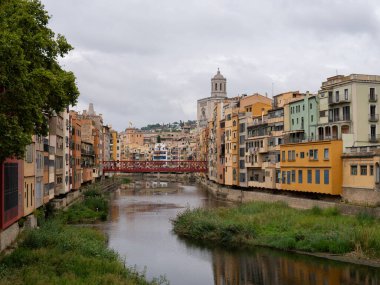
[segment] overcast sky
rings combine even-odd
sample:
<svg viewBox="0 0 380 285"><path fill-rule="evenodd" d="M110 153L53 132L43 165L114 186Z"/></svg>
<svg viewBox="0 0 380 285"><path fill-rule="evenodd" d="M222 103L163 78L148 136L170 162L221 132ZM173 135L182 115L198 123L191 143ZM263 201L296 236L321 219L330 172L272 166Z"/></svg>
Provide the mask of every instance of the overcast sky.
<svg viewBox="0 0 380 285"><path fill-rule="evenodd" d="M292 90L316 92L324 79L337 73L346 75L352 73L380 74L380 1L320 0L195 0L191 1L167 0L41 0L51 17L50 26L55 32L63 34L75 48L62 62L64 68L75 73L81 93L77 110L84 110L90 102L94 103L96 111L103 114L104 121L120 131L127 127L130 120L137 128L150 123L196 119L196 100L210 96L210 79L216 73L218 66L227 80L227 91L229 97L244 93L249 94L257 92L271 96L273 83L274 94Z"/></svg>

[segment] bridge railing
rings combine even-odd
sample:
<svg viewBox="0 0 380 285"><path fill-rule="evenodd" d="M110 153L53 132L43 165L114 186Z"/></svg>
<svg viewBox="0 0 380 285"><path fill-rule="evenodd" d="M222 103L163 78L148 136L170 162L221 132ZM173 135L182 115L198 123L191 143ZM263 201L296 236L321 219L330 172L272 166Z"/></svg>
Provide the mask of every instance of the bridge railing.
<svg viewBox="0 0 380 285"><path fill-rule="evenodd" d="M207 161L103 161L103 172L123 172L134 173L163 172L207 172Z"/></svg>

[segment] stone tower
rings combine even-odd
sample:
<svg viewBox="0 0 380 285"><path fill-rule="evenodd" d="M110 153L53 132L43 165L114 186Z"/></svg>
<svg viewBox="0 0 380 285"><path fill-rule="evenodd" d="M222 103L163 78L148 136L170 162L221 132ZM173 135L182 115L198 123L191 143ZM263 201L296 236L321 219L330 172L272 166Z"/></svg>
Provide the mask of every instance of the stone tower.
<svg viewBox="0 0 380 285"><path fill-rule="evenodd" d="M211 80L211 97L227 97L226 86L226 79L220 72L219 67L217 73Z"/></svg>

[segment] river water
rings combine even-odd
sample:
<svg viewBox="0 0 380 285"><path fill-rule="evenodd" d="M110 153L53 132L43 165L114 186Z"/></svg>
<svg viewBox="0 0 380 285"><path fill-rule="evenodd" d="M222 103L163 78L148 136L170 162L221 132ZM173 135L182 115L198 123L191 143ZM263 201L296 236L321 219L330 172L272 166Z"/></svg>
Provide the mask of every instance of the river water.
<svg viewBox="0 0 380 285"><path fill-rule="evenodd" d="M148 279L162 275L173 285L215 284L248 285L300 285L313 284L317 285L354 284L380 284L380 268L375 268L345 263L314 257L264 248L260 248L250 251L228 251L223 249L207 248L191 244L177 237L172 231L171 219L175 218L177 214L189 207L216 207L222 205L212 199L205 190L196 185L188 185L181 187L175 187L176 192L158 195L119 190L112 200L110 220L103 225L109 240L109 247L118 252L122 258L126 259L128 266L135 266L140 271L145 271Z"/></svg>

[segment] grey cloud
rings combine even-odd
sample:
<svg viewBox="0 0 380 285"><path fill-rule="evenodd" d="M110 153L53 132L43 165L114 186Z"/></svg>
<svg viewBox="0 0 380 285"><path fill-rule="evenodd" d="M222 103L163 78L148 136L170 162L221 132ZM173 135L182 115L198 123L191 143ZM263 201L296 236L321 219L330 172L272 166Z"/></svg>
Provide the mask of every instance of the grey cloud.
<svg viewBox="0 0 380 285"><path fill-rule="evenodd" d="M93 101L97 111L104 114L105 123L110 123L120 131L131 121L139 127L148 123L193 119L196 115L196 100L210 95L210 79L219 67L227 79L228 96L258 92L272 94L272 82L276 93L292 90L317 91L322 81L337 72L345 74L354 73L378 73L379 13L380 6L377 1L305 0L275 0L263 1L241 0L201 0L187 1L163 0L159 1L147 0L68 0L64 1L42 0L52 17L51 24L54 31L64 34L75 47L75 51L62 61L66 69L73 70L77 77L81 93L80 108Z"/></svg>

